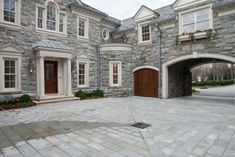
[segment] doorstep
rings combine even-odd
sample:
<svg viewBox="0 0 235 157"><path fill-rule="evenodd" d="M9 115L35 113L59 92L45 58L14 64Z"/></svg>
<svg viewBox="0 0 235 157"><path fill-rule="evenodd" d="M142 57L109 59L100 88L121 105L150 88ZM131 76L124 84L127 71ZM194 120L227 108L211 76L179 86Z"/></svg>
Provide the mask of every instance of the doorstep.
<svg viewBox="0 0 235 157"><path fill-rule="evenodd" d="M80 98L72 96L60 96L56 97L56 96L51 97L49 96L50 97L38 100L34 100L33 102L38 105L39 104L41 104L54 103L67 101L80 100Z"/></svg>

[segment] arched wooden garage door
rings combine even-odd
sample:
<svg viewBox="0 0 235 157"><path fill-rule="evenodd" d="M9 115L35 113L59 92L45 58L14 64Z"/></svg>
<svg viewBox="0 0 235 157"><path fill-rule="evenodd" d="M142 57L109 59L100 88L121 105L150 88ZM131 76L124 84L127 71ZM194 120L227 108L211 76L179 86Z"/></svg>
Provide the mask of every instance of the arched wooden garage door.
<svg viewBox="0 0 235 157"><path fill-rule="evenodd" d="M158 97L158 71L151 69L141 69L134 72L134 95L136 96L153 97Z"/></svg>

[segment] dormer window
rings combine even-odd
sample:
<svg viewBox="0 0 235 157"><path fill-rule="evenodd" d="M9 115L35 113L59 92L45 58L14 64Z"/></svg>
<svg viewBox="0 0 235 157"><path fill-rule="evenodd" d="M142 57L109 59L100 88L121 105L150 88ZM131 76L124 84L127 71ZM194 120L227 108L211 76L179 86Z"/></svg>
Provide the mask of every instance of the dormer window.
<svg viewBox="0 0 235 157"><path fill-rule="evenodd" d="M60 11L59 7L56 3L52 2L48 2L50 3L46 3L43 7L43 5L37 5L37 15L36 26L38 31L56 32L62 34L67 34L67 17L65 12Z"/></svg>
<svg viewBox="0 0 235 157"><path fill-rule="evenodd" d="M180 34L187 33L191 33L205 31L211 29L213 29L213 24L212 11L210 7L203 7L205 8L180 13Z"/></svg>
<svg viewBox="0 0 235 157"><path fill-rule="evenodd" d="M149 24L145 24L141 25L141 23L138 27L138 32L139 44L146 43L152 42L151 41L151 26Z"/></svg>

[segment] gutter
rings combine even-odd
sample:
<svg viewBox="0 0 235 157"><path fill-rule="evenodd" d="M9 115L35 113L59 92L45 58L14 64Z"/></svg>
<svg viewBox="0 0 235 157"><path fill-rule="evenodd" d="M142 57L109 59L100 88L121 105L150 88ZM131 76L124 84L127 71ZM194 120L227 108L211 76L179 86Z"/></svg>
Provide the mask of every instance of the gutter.
<svg viewBox="0 0 235 157"><path fill-rule="evenodd" d="M97 76L96 82L97 84L97 89L100 89L100 57L101 59L100 54L100 46L95 45L97 46L95 46L96 50L96 54L97 64L96 62L97 66L96 70Z"/></svg>
<svg viewBox="0 0 235 157"><path fill-rule="evenodd" d="M157 38L158 36L157 43L157 62L158 62L157 66L159 67L158 80L158 97L161 99L161 76L162 72L161 59L161 44L162 32L160 28L159 27L158 23L156 23L156 26L158 30L158 34Z"/></svg>

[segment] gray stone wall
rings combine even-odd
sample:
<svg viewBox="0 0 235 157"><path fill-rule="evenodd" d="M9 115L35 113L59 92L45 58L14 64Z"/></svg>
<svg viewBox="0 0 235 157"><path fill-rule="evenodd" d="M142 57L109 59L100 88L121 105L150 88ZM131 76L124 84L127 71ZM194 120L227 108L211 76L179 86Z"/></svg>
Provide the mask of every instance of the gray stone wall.
<svg viewBox="0 0 235 157"><path fill-rule="evenodd" d="M78 90L77 85L77 68L76 63L77 59L75 56L82 54L88 56L90 60L89 81L90 87L83 90L95 90L97 87L97 82L95 81L97 77L96 73L97 69L96 62L97 62L96 51L96 46L98 46L102 43L101 38L101 31L103 27L101 29L101 22L93 18L89 18L89 41L77 39L77 15L73 14L71 10L64 6L71 0L64 0L60 5L61 10L67 13L67 18L68 22L67 29L67 36L56 35L55 33L44 33L36 31L36 4L40 4L43 5L47 0L22 0L21 17L21 25L20 29L12 28L0 25L0 46L11 43L24 50L22 58L22 77L21 75L22 83L21 81L22 89L22 93L27 93L32 95L36 95L36 55L32 48L33 42L43 40L41 39L55 40L62 43L70 48L75 49L75 53L73 54L72 67L72 87L74 92ZM34 67L33 73L30 73L29 70L30 61L32 61L35 66ZM7 93L8 97L11 93Z"/></svg>
<svg viewBox="0 0 235 157"><path fill-rule="evenodd" d="M106 96L129 96L133 95L133 80L132 69L131 71L132 63L131 58L132 52L126 51L106 51L102 52L101 50L101 89L105 91ZM109 62L111 61L120 61L122 65L122 83L120 87L110 87L109 82Z"/></svg>

